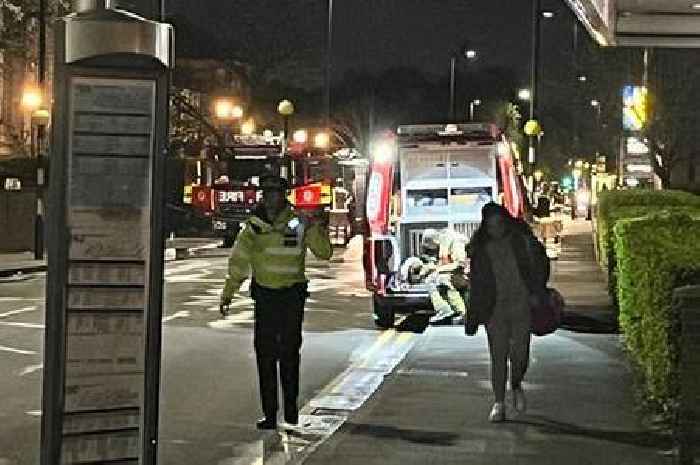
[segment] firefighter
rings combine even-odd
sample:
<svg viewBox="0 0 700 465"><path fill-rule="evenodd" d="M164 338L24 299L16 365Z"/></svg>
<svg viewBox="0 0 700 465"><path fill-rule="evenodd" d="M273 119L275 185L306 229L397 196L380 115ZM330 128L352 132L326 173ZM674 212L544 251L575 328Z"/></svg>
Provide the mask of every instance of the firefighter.
<svg viewBox="0 0 700 465"><path fill-rule="evenodd" d="M263 202L249 219L235 241L229 261L228 274L221 298L222 308L226 308L244 280L252 274L250 290L254 303L255 324L254 341L257 362L261 403L264 417L256 423L257 429L266 430L276 429L278 404L278 363L284 401L284 418L288 428L298 425L298 406L300 354L304 305L308 294L305 273L305 257L307 247L318 258L328 260L333 253L327 230L318 224L310 224L308 220L295 212L286 200L287 183L284 179L270 176L262 179Z"/></svg>
<svg viewBox="0 0 700 465"><path fill-rule="evenodd" d="M452 283L452 275L457 268L463 265L465 258L465 245L461 237L448 230L438 232L431 230L426 230L423 241L424 253L434 257L439 264L436 269L426 280L429 288L431 302L436 313L429 319L430 323L438 323L454 317L463 316L467 310L460 291L456 289Z"/></svg>

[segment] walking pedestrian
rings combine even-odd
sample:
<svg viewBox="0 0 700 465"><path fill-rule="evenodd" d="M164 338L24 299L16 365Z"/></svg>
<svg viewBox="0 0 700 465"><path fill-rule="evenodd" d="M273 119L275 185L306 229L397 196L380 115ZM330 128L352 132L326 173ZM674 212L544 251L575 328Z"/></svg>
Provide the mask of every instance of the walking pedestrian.
<svg viewBox="0 0 700 465"><path fill-rule="evenodd" d="M263 430L276 429L278 405L278 366L284 400L284 419L289 428L298 425L298 407L300 355L304 306L308 294L305 273L305 260L307 247L317 258L329 260L333 252L327 230L319 224L311 224L302 216L297 214L286 200L287 183L283 178L267 177L262 180L263 203L245 223L233 246L229 261L229 271L221 298L222 305L228 305L244 280L252 274L250 290L254 303L255 324L254 333L254 343L259 379L260 398L264 417L257 422L257 428Z"/></svg>
<svg viewBox="0 0 700 465"><path fill-rule="evenodd" d="M542 301L546 292L546 284L549 278L549 263L543 246L536 238L526 223L512 218L506 209L494 203L489 203L482 208L482 222L470 245L471 284L470 303L465 324L465 332L469 335L475 335L479 325L484 324L487 331L491 362L491 379L495 402L489 416L491 422L505 421L505 397L509 360L513 408L518 412L525 412L526 402L522 382L528 367L530 347L531 327L530 308Z"/></svg>

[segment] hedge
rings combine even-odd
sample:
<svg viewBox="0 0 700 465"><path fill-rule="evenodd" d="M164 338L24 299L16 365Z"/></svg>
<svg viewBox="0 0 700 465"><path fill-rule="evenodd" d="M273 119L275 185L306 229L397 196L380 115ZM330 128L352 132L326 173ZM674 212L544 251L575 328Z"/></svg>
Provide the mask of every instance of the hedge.
<svg viewBox="0 0 700 465"><path fill-rule="evenodd" d="M610 247L606 244L614 244L615 239L614 234L614 227L620 220L639 218L655 213L680 214L685 214L694 217L700 217L700 206L696 207L692 206L667 206L663 208L646 206L622 206L611 211L609 211L605 220L602 225L599 223L597 231L601 248L605 247L605 251L607 259L603 262L606 264L608 272L608 282L609 292L615 304L618 304L616 280L617 280L617 268L615 247Z"/></svg>
<svg viewBox="0 0 700 465"><path fill-rule="evenodd" d="M700 221L684 214L667 213L619 221L614 230L618 272L617 288L620 311L620 325L628 352L642 379L645 397L651 404L668 412L674 405L678 393L679 315L675 314L671 304L673 288L696 282L700 276Z"/></svg>
<svg viewBox="0 0 700 465"><path fill-rule="evenodd" d="M609 266L608 259L610 255L610 246L612 242L612 230L617 220L624 218L631 218L645 215L653 212L660 207L666 208L684 208L700 211L700 197L684 191L666 190L657 191L641 189L633 189L631 190L618 190L602 192L599 197L597 212L597 237L601 261ZM622 210L634 207L639 210Z"/></svg>

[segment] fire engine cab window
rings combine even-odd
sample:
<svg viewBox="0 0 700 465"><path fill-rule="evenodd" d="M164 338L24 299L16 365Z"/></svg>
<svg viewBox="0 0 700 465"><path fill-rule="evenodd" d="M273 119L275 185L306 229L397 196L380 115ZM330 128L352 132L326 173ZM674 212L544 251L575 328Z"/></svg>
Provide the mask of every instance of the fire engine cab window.
<svg viewBox="0 0 700 465"><path fill-rule="evenodd" d="M443 213L448 204L448 193L447 189L423 189L419 190L408 190L407 195L407 209L406 214L410 216L428 215L438 213Z"/></svg>

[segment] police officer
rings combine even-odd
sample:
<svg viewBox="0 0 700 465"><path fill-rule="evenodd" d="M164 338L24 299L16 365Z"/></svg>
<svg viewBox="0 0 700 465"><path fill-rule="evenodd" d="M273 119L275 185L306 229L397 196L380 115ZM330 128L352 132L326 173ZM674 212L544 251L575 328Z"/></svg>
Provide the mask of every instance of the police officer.
<svg viewBox="0 0 700 465"><path fill-rule="evenodd" d="M298 406L300 355L303 314L307 291L307 281L305 275L305 259L307 247L317 258L328 260L332 254L332 248L327 231L322 226L311 224L302 216L296 214L286 199L287 182L283 179L271 176L262 179L263 203L245 223L233 246L229 261L229 271L221 298L222 305L228 305L242 283L252 272L251 295L255 303L255 318L254 341L257 362L261 403L264 417L257 422L257 428L263 430L276 429L278 404L278 364L283 393L285 422L292 427L298 423Z"/></svg>

